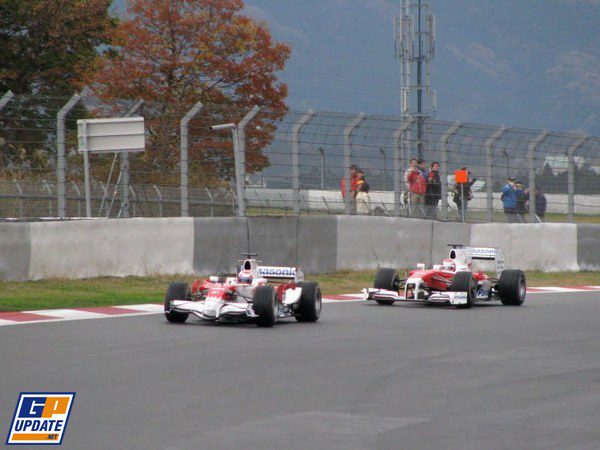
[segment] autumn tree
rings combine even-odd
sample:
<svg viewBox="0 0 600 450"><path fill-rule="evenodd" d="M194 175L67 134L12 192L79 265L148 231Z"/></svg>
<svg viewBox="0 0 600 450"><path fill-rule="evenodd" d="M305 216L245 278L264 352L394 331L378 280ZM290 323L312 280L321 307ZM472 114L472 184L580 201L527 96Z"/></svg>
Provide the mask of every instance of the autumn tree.
<svg viewBox="0 0 600 450"><path fill-rule="evenodd" d="M204 104L202 126L196 126L192 135L195 141L190 152L190 160L193 164L189 173L206 182L222 176L231 179L233 165L227 161L231 159L231 139L227 136L207 133L207 121L238 120L257 103L264 111L254 124L260 125L247 130L248 143L246 159L248 171L257 171L269 163L260 150L272 139L275 129L273 122L285 113L286 85L278 81L277 72L283 70L290 53L289 45L274 42L265 23L259 23L243 15L243 0L132 0L128 2L127 15L119 24L113 45L97 61L98 71L88 82L102 98L145 99L147 124L151 135L143 160L136 160L138 173L161 173L162 180L170 170L175 181L174 170L179 162L178 123L185 111L199 100Z"/></svg>
<svg viewBox="0 0 600 450"><path fill-rule="evenodd" d="M89 70L93 69L98 47L109 43L117 20L109 15L111 0L0 0L0 54L2 58L0 65L0 96L9 90L18 95L3 111L0 131L2 146L1 150L0 169L4 171L8 168L45 170L54 148L52 139L56 113L85 77Z"/></svg>

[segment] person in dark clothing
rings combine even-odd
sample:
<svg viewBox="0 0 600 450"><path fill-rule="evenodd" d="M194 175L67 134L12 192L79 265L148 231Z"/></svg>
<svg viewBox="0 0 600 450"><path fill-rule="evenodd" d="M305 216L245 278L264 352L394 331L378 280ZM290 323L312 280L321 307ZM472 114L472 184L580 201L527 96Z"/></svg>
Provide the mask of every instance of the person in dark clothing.
<svg viewBox="0 0 600 450"><path fill-rule="evenodd" d="M547 200L545 195L538 186L535 189L535 211L540 223L544 218L547 207Z"/></svg>
<svg viewBox="0 0 600 450"><path fill-rule="evenodd" d="M428 175L426 192L425 197L425 208L428 219L437 220L437 207L441 197L441 182L439 174L439 163L435 161L431 163L430 170Z"/></svg>
<svg viewBox="0 0 600 450"><path fill-rule="evenodd" d="M535 187L535 222L539 223L543 222L543 218L544 218L547 206L547 200L545 195L541 191L539 187ZM530 194L529 190L525 190L526 204L527 205L526 210L529 211Z"/></svg>
<svg viewBox="0 0 600 450"><path fill-rule="evenodd" d="M509 177L506 179L506 183L503 187L501 196L501 200L503 204L504 212L507 222L511 223L518 222L518 217L516 212L517 202L515 184L514 178Z"/></svg>
<svg viewBox="0 0 600 450"><path fill-rule="evenodd" d="M473 196L471 188L478 178L469 178L473 174L470 172L468 172L469 179L467 183L455 183L453 190L453 201L457 206L459 214L459 217L466 219L468 210L468 201L472 200ZM462 167L461 170L463 171L467 171L467 167ZM463 185L461 189L461 184Z"/></svg>
<svg viewBox="0 0 600 450"><path fill-rule="evenodd" d="M520 181L516 181L515 184L516 208L516 212L520 222L526 222L525 216L528 211L528 207L527 203L528 199L527 193L523 189L523 183Z"/></svg>

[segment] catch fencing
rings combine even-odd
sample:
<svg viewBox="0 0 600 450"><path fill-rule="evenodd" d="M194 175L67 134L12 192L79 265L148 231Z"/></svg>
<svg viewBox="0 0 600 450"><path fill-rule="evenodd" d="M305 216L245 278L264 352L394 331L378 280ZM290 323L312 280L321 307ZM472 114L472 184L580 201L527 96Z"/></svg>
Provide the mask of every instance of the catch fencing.
<svg viewBox="0 0 600 450"><path fill-rule="evenodd" d="M600 138L567 133L434 120L419 123L400 117L342 113L263 110L253 105L177 105L137 100L100 100L89 88L71 97L28 96L5 94L0 103L0 218L79 217L85 215L82 156L77 152L76 120L93 117L144 116L147 129L147 151L127 156L90 154L92 185L92 215L102 217L130 217L332 214L357 214L423 217L426 212L405 202L404 172L420 144L428 166L432 161L439 161L443 196L436 210L437 220L463 220L454 201L453 171L466 166L476 179L465 220L472 222L505 221L500 193L507 176L519 179L530 192L540 187L547 201L546 221L595 221L600 214ZM348 177L351 163L361 168L370 187L369 197L358 205L348 196L343 200L339 187L341 178ZM529 195L528 212L522 215L525 221L536 221L536 196ZM232 123L231 130L211 131L209 125Z"/></svg>

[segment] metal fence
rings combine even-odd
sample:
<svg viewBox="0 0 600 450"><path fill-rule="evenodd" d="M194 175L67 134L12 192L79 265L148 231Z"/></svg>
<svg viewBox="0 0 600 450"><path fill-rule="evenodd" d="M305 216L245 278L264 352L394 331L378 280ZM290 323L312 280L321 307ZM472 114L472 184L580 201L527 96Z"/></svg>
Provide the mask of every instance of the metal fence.
<svg viewBox="0 0 600 450"><path fill-rule="evenodd" d="M368 214L423 217L424 211L405 202L405 172L410 158L416 156L417 124L399 117L355 115L329 112L267 111L247 105L176 105L127 100L101 100L88 90L71 97L4 96L0 102L0 217L24 218L45 217L80 217L85 215L82 156L77 153L76 122L78 118L141 115L147 120L147 151L124 158L111 155L90 155L92 178L92 215L102 217L333 214ZM453 171L465 166L477 177L465 221L505 221L500 194L506 176L522 180L526 189L541 188L547 199L546 221L591 221L600 215L600 138L548 131L431 120L425 123L424 156L428 164L439 160L443 197L435 212L438 220L463 220L453 200ZM371 188L368 199L357 206L349 195L343 200L339 187L341 178L348 177L351 163L361 167ZM536 197L530 194L526 221L535 221ZM220 123L234 123L233 132L209 130L208 126Z"/></svg>

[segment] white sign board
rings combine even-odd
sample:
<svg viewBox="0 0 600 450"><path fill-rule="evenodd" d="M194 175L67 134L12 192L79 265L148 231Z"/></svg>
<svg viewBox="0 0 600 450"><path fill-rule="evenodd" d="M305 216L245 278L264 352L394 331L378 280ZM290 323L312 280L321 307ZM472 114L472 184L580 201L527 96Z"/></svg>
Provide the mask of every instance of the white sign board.
<svg viewBox="0 0 600 450"><path fill-rule="evenodd" d="M78 148L79 152L92 152L96 153L117 152L140 152L145 150L145 129L143 117L128 117L124 118L88 119L82 119L77 121L78 131Z"/></svg>

